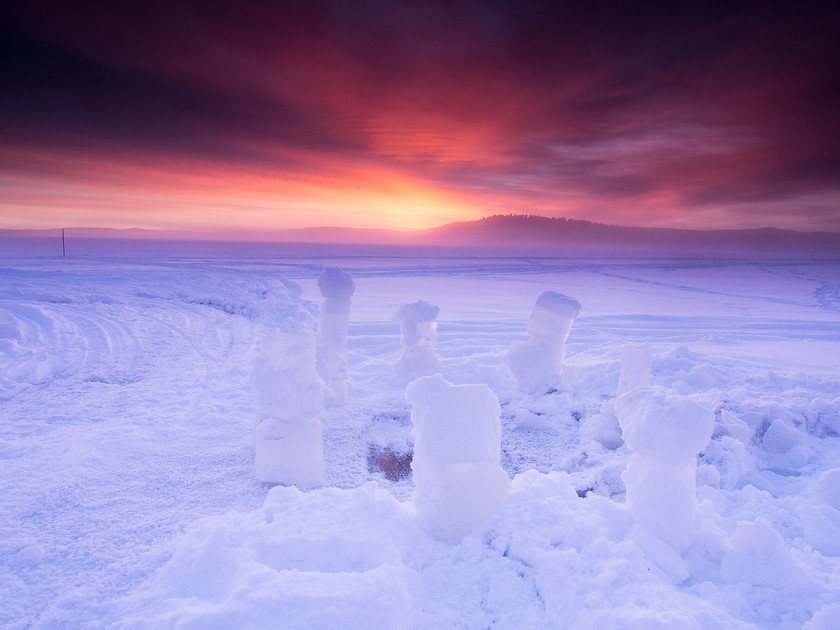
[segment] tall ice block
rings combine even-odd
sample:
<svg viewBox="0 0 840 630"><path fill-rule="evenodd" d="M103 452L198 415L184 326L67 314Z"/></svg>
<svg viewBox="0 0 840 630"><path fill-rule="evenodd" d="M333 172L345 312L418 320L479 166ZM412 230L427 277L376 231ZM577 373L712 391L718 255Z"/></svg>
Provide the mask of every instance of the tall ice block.
<svg viewBox="0 0 840 630"><path fill-rule="evenodd" d="M440 308L422 300L419 301L401 306L394 316L399 322L404 347L397 366L400 371L416 375L435 372L440 365L434 349L437 341L437 324L436 319Z"/></svg>
<svg viewBox="0 0 840 630"><path fill-rule="evenodd" d="M332 391L334 403L340 405L346 401L348 376L347 369L348 356L347 349L347 339L350 304L356 286L350 274L336 267L327 267L319 278L318 285L324 301L321 307L317 337L317 370Z"/></svg>
<svg viewBox="0 0 840 630"><path fill-rule="evenodd" d="M256 391L257 409L254 438L256 476L260 481L309 488L324 484L325 472L321 423L317 417L324 407L324 384L315 371L315 343L311 332L277 334L263 339L261 353L251 374L251 381Z"/></svg>
<svg viewBox="0 0 840 630"><path fill-rule="evenodd" d="M419 521L442 540L457 543L495 511L507 497L510 481L500 464L501 427L499 401L486 385L453 385L439 375L418 378L407 387L406 396L412 407L411 416L414 427L415 446L412 464L415 488L412 499Z"/></svg>
<svg viewBox="0 0 840 630"><path fill-rule="evenodd" d="M574 321L582 306L575 299L553 291L545 291L537 300L526 326L531 339L527 342L514 342L507 355L506 360L518 383L521 390L533 394L543 393L559 385L565 351L566 347L565 343Z"/></svg>
<svg viewBox="0 0 840 630"><path fill-rule="evenodd" d="M636 387L615 400L615 409L622 431L623 440L633 452L622 476L626 487L626 505L629 515L675 549L679 553L684 552L694 540L694 515L696 507L696 456L708 443L711 438L714 422L714 415L709 405L688 398L661 387Z"/></svg>

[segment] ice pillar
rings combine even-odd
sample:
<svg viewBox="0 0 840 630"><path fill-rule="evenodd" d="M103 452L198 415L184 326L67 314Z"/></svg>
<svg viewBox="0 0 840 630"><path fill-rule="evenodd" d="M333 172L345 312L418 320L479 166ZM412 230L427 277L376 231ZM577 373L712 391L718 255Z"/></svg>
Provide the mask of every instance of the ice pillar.
<svg viewBox="0 0 840 630"><path fill-rule="evenodd" d="M501 427L500 422L500 404L487 385L453 385L438 374L419 378L407 386L406 396L412 406L411 415L415 442L412 466L415 488L412 499L419 520L439 538L449 542L458 542L498 508L508 495L510 481L500 464Z"/></svg>
<svg viewBox="0 0 840 630"><path fill-rule="evenodd" d="M319 278L318 283L319 289L324 299L321 309L317 337L317 370L334 394L334 403L340 405L346 401L348 376L347 371L347 334L350 304L355 287L352 277L344 271L336 267L327 267Z"/></svg>
<svg viewBox="0 0 840 630"><path fill-rule="evenodd" d="M315 343L311 332L277 334L263 339L261 353L252 372L251 381L257 396L257 413L255 431L256 476L261 481L297 486L304 489L325 484L325 471L321 423L317 416L324 407L323 383L315 371Z"/></svg>
<svg viewBox="0 0 840 630"><path fill-rule="evenodd" d="M399 321L404 348L397 367L400 371L417 374L427 372L433 372L438 369L439 363L434 351L434 347L437 340L437 324L435 320L439 312L439 308L427 302L421 300L401 306L394 317Z"/></svg>
<svg viewBox="0 0 840 630"><path fill-rule="evenodd" d="M577 300L554 291L545 291L537 300L526 327L531 339L527 342L513 342L506 359L521 389L526 392L536 394L545 392L559 384L566 345L565 343L573 323L580 310L581 306Z"/></svg>
<svg viewBox="0 0 840 630"><path fill-rule="evenodd" d="M683 553L692 543L694 536L694 517L696 505L696 455L710 442L715 416L709 406L660 387L637 387L616 399L615 406L624 441L633 452L622 476L626 487L626 505L629 515L675 549L679 553Z"/></svg>

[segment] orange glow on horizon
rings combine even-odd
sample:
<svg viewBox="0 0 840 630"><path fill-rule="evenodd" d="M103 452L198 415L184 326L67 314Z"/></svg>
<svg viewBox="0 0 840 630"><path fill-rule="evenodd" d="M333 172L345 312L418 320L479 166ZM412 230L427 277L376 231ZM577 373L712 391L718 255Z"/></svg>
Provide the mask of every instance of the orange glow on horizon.
<svg viewBox="0 0 840 630"><path fill-rule="evenodd" d="M24 173L7 173L0 176L0 185L4 190L4 211L0 219L1 228L52 228L58 226L198 230L274 230L311 227L379 228L406 231L433 227L464 218L479 218L487 212L478 201L440 189L395 170L360 167L326 160L317 171L277 172L236 169L209 163L131 163L90 157L26 154L10 155L2 155L4 163L39 163L39 170L51 172L49 180Z"/></svg>

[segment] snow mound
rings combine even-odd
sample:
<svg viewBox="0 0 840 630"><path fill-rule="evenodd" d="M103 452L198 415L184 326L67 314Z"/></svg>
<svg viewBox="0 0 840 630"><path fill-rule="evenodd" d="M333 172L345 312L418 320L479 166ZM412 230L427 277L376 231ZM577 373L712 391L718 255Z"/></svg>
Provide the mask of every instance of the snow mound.
<svg viewBox="0 0 840 630"><path fill-rule="evenodd" d="M327 488L304 493L293 487L273 487L261 509L203 519L179 539L174 555L139 588L119 602L113 627L244 628L437 628L442 627L739 629L780 626L768 621L796 613L794 619L807 621L812 616L791 600L812 588L776 532L768 523L740 523L730 538L724 531L708 532L695 557L683 558L632 523L620 504L600 497L578 498L568 474L530 471L513 478L508 501L469 536L454 544L437 541L413 516L411 503L400 503L374 482L352 490ZM813 616L811 627L821 629L837 614L830 604ZM768 589L769 579L777 579L776 588Z"/></svg>
<svg viewBox="0 0 840 630"><path fill-rule="evenodd" d="M263 508L246 514L234 514L201 522L183 538L171 561L157 571L145 591L129 598L119 628L165 627L230 629L249 628L406 628L410 600L401 551L397 546L401 533L413 528L404 510L388 492L372 484L351 491L331 489L305 494L292 487L275 487L268 493Z"/></svg>

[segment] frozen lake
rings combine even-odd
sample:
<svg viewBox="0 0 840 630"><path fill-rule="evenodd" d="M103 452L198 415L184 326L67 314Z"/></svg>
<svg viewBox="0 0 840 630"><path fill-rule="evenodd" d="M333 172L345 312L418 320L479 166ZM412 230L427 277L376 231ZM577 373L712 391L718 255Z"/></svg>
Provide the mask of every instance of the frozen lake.
<svg viewBox="0 0 840 630"><path fill-rule="evenodd" d="M0 626L11 628L104 627L401 627L802 628L836 628L840 617L840 262L819 260L527 258L348 249L339 254L298 246L289 254L97 250L66 258L0 252L0 601ZM443 377L454 384L487 383L502 405L502 466L514 483L510 503L459 545L436 541L411 516L412 477L389 478L371 462L371 448L408 453L412 443L406 376L393 369L403 347L394 314L400 305L422 299L440 307L437 349ZM321 298L316 283L325 266L339 266L353 275L356 287L349 316L349 402L323 412L327 489L303 493L255 480L252 443L256 400L249 379L264 335L316 319ZM631 454L627 446L605 447L596 421L616 395L623 346L649 344L653 384L709 406L716 417L712 440L698 458L696 540L687 552L678 553L633 523L625 512L622 473ZM572 296L583 306L568 338L562 384L543 395L522 394L503 358L513 342L527 340L525 325L537 297L547 289Z"/></svg>

